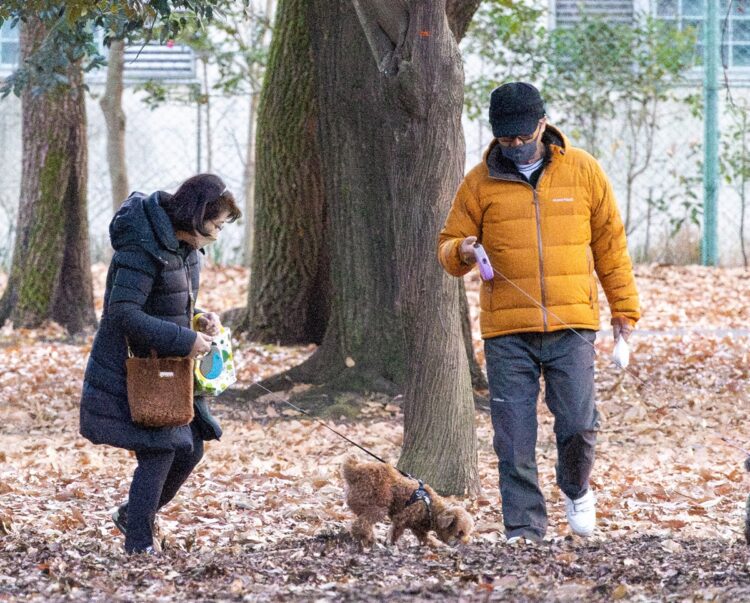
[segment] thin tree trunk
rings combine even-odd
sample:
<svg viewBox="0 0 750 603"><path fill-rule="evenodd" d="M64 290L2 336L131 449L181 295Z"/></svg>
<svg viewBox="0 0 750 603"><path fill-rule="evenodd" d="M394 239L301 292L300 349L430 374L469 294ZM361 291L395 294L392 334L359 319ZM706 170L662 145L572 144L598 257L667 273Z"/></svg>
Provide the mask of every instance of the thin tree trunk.
<svg viewBox="0 0 750 603"><path fill-rule="evenodd" d="M287 344L321 342L328 322L329 292L325 230L326 212L317 139L317 108L315 100L315 80L310 51L307 17L307 0L283 0L277 5L272 43L258 111L256 155L255 212L255 238L246 315L240 320L237 329L248 332L255 340Z"/></svg>
<svg viewBox="0 0 750 603"><path fill-rule="evenodd" d="M105 89L100 104L104 117L107 130L107 157L111 186L113 210L117 211L130 192L128 180L125 140L126 116L122 107L124 63L124 48L125 44L123 40L114 40L110 45Z"/></svg>
<svg viewBox="0 0 750 603"><path fill-rule="evenodd" d="M73 85L43 94L34 94L28 86L22 94L23 123L22 128L23 157L21 193L16 241L8 286L0 302L0 323L9 318L16 326L35 327L50 318L74 333L96 324L89 251L86 198L87 178L86 115L80 65L73 65L68 75ZM39 19L33 18L21 26L21 58L29 56L49 31Z"/></svg>
<svg viewBox="0 0 750 603"><path fill-rule="evenodd" d="M261 80L263 73L263 66L255 62L252 67L251 87L248 126L247 157L243 177L245 196L245 215L243 264L249 267L252 262L252 252L255 234L255 224L254 220L255 208L256 133L257 118L260 98L260 94L255 83ZM272 31L269 25L264 31L258 42L260 48L267 48ZM271 19L274 7L274 0L266 0L265 5L264 19ZM253 12L255 12L255 7L253 2Z"/></svg>
<svg viewBox="0 0 750 603"><path fill-rule="evenodd" d="M748 266L748 257L746 248L745 233L745 217L747 205L746 195L747 195L746 187L748 170L747 169L747 148L743 143L741 154L741 167L740 171L741 176L740 197L740 207L739 230L740 246L743 259L743 265L747 270ZM747 132L747 115L744 111L742 114L742 133Z"/></svg>
<svg viewBox="0 0 750 603"><path fill-rule="evenodd" d="M208 77L208 58L202 57L203 84L205 109L206 117L206 128L205 126L206 140L207 172L213 173L213 150L212 137L213 135L211 117L211 102L210 89Z"/></svg>
<svg viewBox="0 0 750 603"><path fill-rule="evenodd" d="M473 337L470 316L470 312L464 284L463 280L459 279L459 291L460 311L463 341L468 360L472 386L474 390L487 390L489 387L487 379L478 362L475 355L473 345Z"/></svg>
<svg viewBox="0 0 750 603"><path fill-rule="evenodd" d="M249 98L249 107L246 160L243 175L243 182L245 194L244 225L244 242L243 265L251 266L252 249L254 244L255 226L254 222L255 204L255 142L256 122L259 100L259 94L252 92Z"/></svg>

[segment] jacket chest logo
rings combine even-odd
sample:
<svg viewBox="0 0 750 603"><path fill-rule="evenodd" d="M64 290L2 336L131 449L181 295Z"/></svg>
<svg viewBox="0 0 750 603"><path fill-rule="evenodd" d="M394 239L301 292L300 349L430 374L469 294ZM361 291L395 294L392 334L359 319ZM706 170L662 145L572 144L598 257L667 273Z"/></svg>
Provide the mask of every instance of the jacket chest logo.
<svg viewBox="0 0 750 603"><path fill-rule="evenodd" d="M574 202L574 198L572 197L556 197L551 199L552 202L561 203L570 203Z"/></svg>

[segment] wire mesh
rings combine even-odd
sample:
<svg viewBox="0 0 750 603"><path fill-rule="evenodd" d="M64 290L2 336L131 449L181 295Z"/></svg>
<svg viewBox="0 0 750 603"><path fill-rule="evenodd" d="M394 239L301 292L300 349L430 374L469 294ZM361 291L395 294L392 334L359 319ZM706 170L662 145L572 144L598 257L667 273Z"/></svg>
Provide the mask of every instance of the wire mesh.
<svg viewBox="0 0 750 603"><path fill-rule="evenodd" d="M462 45L466 74L466 109L464 118L468 169L479 161L492 136L486 117L490 89L507 80L526 80L535 83L545 95L550 122L560 128L572 142L595 155L611 179L628 230L631 253L638 262L690 263L700 261L703 190L703 143L701 30L702 0L632 0L632 7L626 0L527 0L515 3L483 2ZM191 83L171 85L172 94L159 104L147 103L147 92L126 87L123 102L126 115L126 153L130 189L143 191L174 190L180 182L196 172L213 171L223 177L241 205L244 199L250 113L250 96L225 96L212 88L211 73L202 86L212 94L189 94ZM750 186L750 159L746 157L750 142L750 0L721 0L725 87L720 103L721 157L722 179L718 204L719 257L721 265L747 265L750 245L745 207ZM107 229L113 211L106 151L106 130L98 98L103 92L101 76L92 82L87 104L89 143L89 214L93 260L106 260L110 252ZM21 175L21 113L19 100L11 97L0 101L0 264L9 265L16 219ZM237 263L243 255L244 220L230 226L209 253L216 262Z"/></svg>

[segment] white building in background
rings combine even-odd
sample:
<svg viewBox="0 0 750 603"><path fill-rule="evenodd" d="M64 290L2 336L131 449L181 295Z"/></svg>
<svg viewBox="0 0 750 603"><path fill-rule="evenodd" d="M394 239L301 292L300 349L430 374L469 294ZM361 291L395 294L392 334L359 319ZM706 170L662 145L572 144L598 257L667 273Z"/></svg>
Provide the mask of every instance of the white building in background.
<svg viewBox="0 0 750 603"><path fill-rule="evenodd" d="M198 58L190 47L177 44L162 45L154 42L127 46L125 54L123 107L126 115L126 148L130 189L151 192L159 189L173 191L180 182L197 172L212 171L222 176L241 202L249 102L242 98L212 98L210 108L191 100L190 87L205 89L205 83L197 69ZM87 98L89 157L89 219L93 259L107 259L109 253L108 226L112 213L112 202L106 154L106 127L98 101L103 91L107 72L104 68L85 75L90 92ZM0 241L12 240L21 176L21 116L19 99L10 96L0 102L0 165L5 166L0 176ZM6 23L0 29L0 78L7 77L15 68L19 55L18 32ZM228 226L220 246L210 250L216 259L238 259L241 247L242 225L236 223ZM148 81L155 81L170 87L180 98L151 109L143 101L147 94L136 87ZM0 265L7 264L11 250L0 245ZM211 125L206 124L210 114Z"/></svg>
<svg viewBox="0 0 750 603"><path fill-rule="evenodd" d="M639 16L649 15L670 24L679 30L693 29L698 32L696 55L698 60L677 92L701 96L703 83L701 32L703 28L706 1L718 2L722 29L722 48L726 68L720 74L720 79L728 88L721 93L721 128L726 131L731 123L726 111L730 91L733 102L750 104L750 0L733 0L730 8L730 0L526 0L536 6L544 6L547 10L546 25L551 28L574 27L580 21L582 13L614 23L633 23ZM673 195L667 202L680 213L682 201L694 204L699 203L703 196L702 183L684 185L689 195L676 195L669 185L675 174L702 178L701 165L704 127L700 118L694 117L686 105L663 105L655 164L638 178L634 197L640 205L636 217L643 223L647 198L667 200L667 195ZM698 252L700 234L697 229L685 230L677 237L671 236L673 226L663 217L661 225L655 223L647 235L644 228L636 229L630 236L631 251L638 257L648 242L651 255L661 261L684 261ZM741 264L739 229L739 213L740 201L738 192L722 179L719 200L719 241L721 262L725 265ZM597 157L612 180L621 208L625 200L625 176L621 141L617 138L623 124L615 123ZM491 131L486 123L470 122L464 118L467 146L467 169L481 160L484 151L491 140ZM550 102L547 109L553 124L563 121L564 115ZM669 249L662 255L654 256L655 240L667 241ZM465 62L467 73L480 73L470 58ZM666 175L664 163L674 173ZM750 230L749 217L745 219L746 230ZM745 245L750 251L750 241L746 236ZM574 133L563 127L568 136ZM573 144L584 145L573 138Z"/></svg>
<svg viewBox="0 0 750 603"><path fill-rule="evenodd" d="M580 11L613 21L630 23L637 14L651 14L667 22L673 23L676 28L683 30L689 27L702 31L705 14L705 2L719 2L719 10L722 26L726 25L723 42L727 65L735 79L747 79L750 75L750 2L746 0L732 0L730 10L730 0L550 0L550 11L553 25L573 26L580 17ZM699 41L699 51L702 48Z"/></svg>

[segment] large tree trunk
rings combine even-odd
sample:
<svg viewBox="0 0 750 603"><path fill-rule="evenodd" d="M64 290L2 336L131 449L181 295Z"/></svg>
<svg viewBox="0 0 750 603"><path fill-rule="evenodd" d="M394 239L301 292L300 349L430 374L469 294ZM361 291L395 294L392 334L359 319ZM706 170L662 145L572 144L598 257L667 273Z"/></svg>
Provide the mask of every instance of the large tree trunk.
<svg viewBox="0 0 750 603"><path fill-rule="evenodd" d="M113 210L117 211L130 192L129 188L126 157L125 136L126 117L122 106L124 66L124 50L125 44L123 40L113 40L110 45L105 90L100 102L107 130L107 159L110 178Z"/></svg>
<svg viewBox="0 0 750 603"><path fill-rule="evenodd" d="M378 378L404 385L405 437L400 467L422 478L442 492L459 494L478 491L478 479L472 391L459 310L459 282L442 272L435 258L435 239L462 175L464 148L461 124L463 74L460 57L446 17L444 1L381 2L361 0L312 0L311 11L320 103L321 146L331 232L331 270L333 287L332 324L336 326L336 337L329 337L317 353L324 354L327 346L336 348L328 357L351 358L346 372L356 371L371 384Z"/></svg>
<svg viewBox="0 0 750 603"><path fill-rule="evenodd" d="M254 224L253 235L255 240L247 308L235 322L236 330L248 331L251 337L261 341L291 343L320 342L325 332L325 342L310 360L289 373L266 381L264 385L273 389L285 388L293 381L323 382L334 377L342 377L335 385L360 384L356 389L370 388L373 379L378 383L377 389L393 392L401 385L404 373L402 347L390 334L397 326L386 316L386 331L379 332L380 322L364 328L349 341L348 332L339 325L341 311L347 314L349 324L353 310L346 299L333 302L329 292L328 238L321 240L325 231L326 206L322 194L320 153L314 134L317 127L315 69L310 58L306 3L301 0L282 0L277 10L271 56L267 70L258 122ZM449 25L458 37L463 34L480 0L450 0ZM466 348L476 388L486 388L486 383L476 362L471 345ZM364 165L361 181L368 187L380 178L378 169ZM367 263L378 279L389 278L389 271L379 272L385 258L373 258ZM383 300L374 295L360 313L377 312ZM372 362L367 359L385 352L389 358L385 372L381 370L382 360ZM377 206L371 215L375 231L382 227ZM368 282L352 281L349 288L375 287ZM357 147L367 142L348 140L346 128L340 138ZM341 371L347 358L356 365L342 376ZM351 265L364 255L357 247L352 252ZM362 346L369 333L375 333L376 340ZM338 278L351 279L352 270L345 270ZM317 13L311 13L311 25L319 21ZM356 196L357 189L336 193ZM326 144L338 144L338 140L328 137ZM372 378L360 379L363 370ZM366 360L359 364L355 357Z"/></svg>
<svg viewBox="0 0 750 603"><path fill-rule="evenodd" d="M30 86L22 94L22 130L23 154L21 194L17 233L9 282L0 304L0 322L10 319L17 326L36 327L46 319L53 319L74 333L96 324L90 263L86 199L87 167L86 117L80 65L74 65L69 74L72 87L59 87L53 92L35 95ZM39 19L31 18L21 27L21 58L27 57L44 38L48 30Z"/></svg>
<svg viewBox="0 0 750 603"><path fill-rule="evenodd" d="M246 316L239 322L238 329L248 331L253 339L286 344L320 342L327 326L329 290L325 229L325 206L316 134L317 110L315 99L315 80L311 62L306 0L282 0L277 7L269 60L260 100L257 129L255 208L255 238Z"/></svg>

